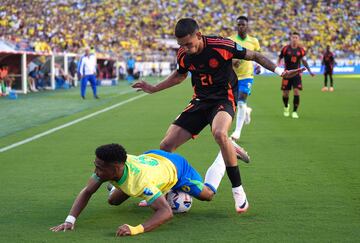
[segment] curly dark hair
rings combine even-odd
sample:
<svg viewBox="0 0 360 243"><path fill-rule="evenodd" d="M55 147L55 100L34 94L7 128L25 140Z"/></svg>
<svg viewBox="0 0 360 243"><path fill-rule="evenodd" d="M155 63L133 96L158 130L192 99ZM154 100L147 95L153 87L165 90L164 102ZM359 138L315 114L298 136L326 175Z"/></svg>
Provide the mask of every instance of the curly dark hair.
<svg viewBox="0 0 360 243"><path fill-rule="evenodd" d="M125 149L121 145L112 143L113 144L100 145L102 146L97 147L95 153L97 157L107 163L111 163L118 162L122 163L126 161L127 157L127 153Z"/></svg>

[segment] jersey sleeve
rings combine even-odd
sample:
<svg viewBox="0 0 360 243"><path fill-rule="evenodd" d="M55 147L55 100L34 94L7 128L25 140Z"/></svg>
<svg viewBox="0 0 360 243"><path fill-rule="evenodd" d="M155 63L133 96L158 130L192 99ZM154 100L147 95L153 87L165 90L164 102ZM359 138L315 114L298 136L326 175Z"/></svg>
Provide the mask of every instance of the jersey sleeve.
<svg viewBox="0 0 360 243"><path fill-rule="evenodd" d="M238 59L244 59L247 51L246 48L243 47L239 44L235 42L234 43L234 47L232 51L233 53L233 58Z"/></svg>
<svg viewBox="0 0 360 243"><path fill-rule="evenodd" d="M184 74L188 72L188 68L185 65L185 60L184 62L185 56L186 54L184 49L182 48L181 47L178 51L177 56L177 61L178 67L177 72L181 74Z"/></svg>
<svg viewBox="0 0 360 243"><path fill-rule="evenodd" d="M301 48L301 57L305 57L306 55L306 50L303 48Z"/></svg>
<svg viewBox="0 0 360 243"><path fill-rule="evenodd" d="M286 50L284 49L287 47L283 47L280 52L279 56L280 60L282 57L283 59L285 55L284 55Z"/></svg>

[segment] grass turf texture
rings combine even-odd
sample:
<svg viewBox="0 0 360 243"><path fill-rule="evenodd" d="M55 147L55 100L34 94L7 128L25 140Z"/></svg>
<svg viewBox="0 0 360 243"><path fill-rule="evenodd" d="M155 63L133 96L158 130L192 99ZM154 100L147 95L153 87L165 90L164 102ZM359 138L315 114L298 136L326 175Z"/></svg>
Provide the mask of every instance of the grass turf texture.
<svg viewBox="0 0 360 243"><path fill-rule="evenodd" d="M300 120L282 117L282 105L279 78L261 76L256 78L249 104L253 109L251 124L243 129L241 144L249 151L253 161L248 165L239 162L243 181L250 204L250 210L244 215L237 215L234 209L229 180L225 176L214 200L209 203L194 200L192 209L188 214L176 215L171 221L152 232L133 237L118 239L114 237L117 227L125 223L137 225L152 215L152 210L136 207L137 199L131 199L116 208L107 204L107 192L104 185L94 196L78 220L74 232L52 233L49 228L63 222L77 194L86 183L93 170L94 149L101 144L115 142L123 144L130 154L138 154L148 149L157 148L170 123L186 105L192 93L189 81L166 91L147 96L29 143L0 154L0 242L120 242L134 242L139 240L147 242L265 242L356 242L360 237L360 174L359 151L360 97L358 78L335 77L335 93L321 93L323 76L312 78L304 75L304 90L301 94ZM0 98L1 115L0 146L5 146L140 94L133 92L120 95L130 89L125 84L115 87L105 87L100 89L101 100L93 100L88 89L88 100L80 100L78 89L26 95L14 101ZM178 149L203 176L219 150L207 127L196 140L190 141Z"/></svg>

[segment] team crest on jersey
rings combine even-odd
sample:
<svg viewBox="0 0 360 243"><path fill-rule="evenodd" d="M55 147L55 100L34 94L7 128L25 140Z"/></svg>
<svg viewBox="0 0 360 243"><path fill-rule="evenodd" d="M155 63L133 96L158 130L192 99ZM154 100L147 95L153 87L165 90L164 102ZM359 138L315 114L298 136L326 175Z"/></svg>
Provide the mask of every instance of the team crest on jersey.
<svg viewBox="0 0 360 243"><path fill-rule="evenodd" d="M217 59L213 58L212 57L209 61L209 66L212 68L217 68L219 65L219 63Z"/></svg>
<svg viewBox="0 0 360 243"><path fill-rule="evenodd" d="M153 194L153 193L149 188L145 188L143 193L148 196L154 195Z"/></svg>
<svg viewBox="0 0 360 243"><path fill-rule="evenodd" d="M185 192L189 192L190 191L190 187L185 185L184 186L183 185L181 189Z"/></svg>
<svg viewBox="0 0 360 243"><path fill-rule="evenodd" d="M237 43L236 44L236 48L238 51L242 51L243 49L243 47Z"/></svg>

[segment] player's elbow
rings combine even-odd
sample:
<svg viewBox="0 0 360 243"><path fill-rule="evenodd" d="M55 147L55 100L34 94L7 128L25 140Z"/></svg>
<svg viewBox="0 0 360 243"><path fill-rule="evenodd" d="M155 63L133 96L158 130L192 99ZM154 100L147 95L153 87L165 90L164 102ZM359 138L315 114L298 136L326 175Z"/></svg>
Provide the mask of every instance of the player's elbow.
<svg viewBox="0 0 360 243"><path fill-rule="evenodd" d="M176 74L175 75L176 79L176 83L178 84L180 83L186 79L188 74L187 73L183 74L179 73L176 71L175 70Z"/></svg>
<svg viewBox="0 0 360 243"><path fill-rule="evenodd" d="M171 208L169 206L166 210L166 220L169 220L173 218L173 213Z"/></svg>
<svg viewBox="0 0 360 243"><path fill-rule="evenodd" d="M162 215L158 218L160 218L161 224L166 222L172 219L173 218L173 214L172 210L170 206L165 207L161 208L159 212L161 213L158 215Z"/></svg>

